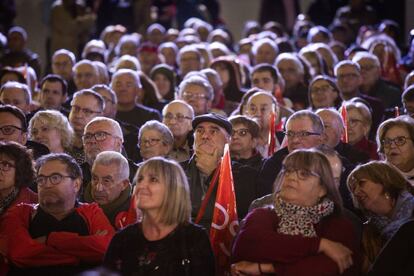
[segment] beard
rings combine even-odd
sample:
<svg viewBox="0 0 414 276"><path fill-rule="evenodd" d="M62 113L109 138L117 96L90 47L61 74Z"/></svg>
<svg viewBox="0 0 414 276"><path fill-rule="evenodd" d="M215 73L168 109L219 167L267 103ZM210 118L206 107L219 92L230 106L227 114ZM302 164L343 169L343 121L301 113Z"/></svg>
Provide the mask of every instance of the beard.
<svg viewBox="0 0 414 276"><path fill-rule="evenodd" d="M46 210L56 210L63 209L65 205L66 201L61 195L53 191L42 191L39 195L39 202L40 206Z"/></svg>
<svg viewBox="0 0 414 276"><path fill-rule="evenodd" d="M90 149L89 148L87 152L86 150L85 158L87 163L92 167L93 164L97 156L101 151L98 147L94 147Z"/></svg>

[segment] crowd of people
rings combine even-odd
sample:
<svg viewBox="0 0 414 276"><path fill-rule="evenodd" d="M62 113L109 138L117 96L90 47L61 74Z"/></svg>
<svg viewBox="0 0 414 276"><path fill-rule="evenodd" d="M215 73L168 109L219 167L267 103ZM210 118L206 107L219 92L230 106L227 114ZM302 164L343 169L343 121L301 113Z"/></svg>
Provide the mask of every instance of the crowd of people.
<svg viewBox="0 0 414 276"><path fill-rule="evenodd" d="M212 226L222 158L228 143L231 157L231 169L240 227L232 243L228 275L413 275L414 146L414 38L404 47L398 37L400 30L396 21L375 19L375 11L361 0L339 8L330 26L317 25L305 14L298 14L291 31L278 22L246 22L241 39L235 43L229 29L195 17L188 18L180 29L168 28L159 23L149 23L141 33L129 31L128 26L116 25L105 26L97 39L89 39L88 27L98 23L93 15L80 13L67 24L62 24L68 3L57 0L53 7L54 36L51 45L50 71L42 75L38 56L27 48L27 41L36 37L18 26L10 27L4 37L8 41L0 59L0 275L75 275L99 267L101 273L118 273L122 275L217 275L217 262L208 233ZM79 52L80 41L86 37L83 47ZM75 39L68 34L68 30L77 35Z"/></svg>

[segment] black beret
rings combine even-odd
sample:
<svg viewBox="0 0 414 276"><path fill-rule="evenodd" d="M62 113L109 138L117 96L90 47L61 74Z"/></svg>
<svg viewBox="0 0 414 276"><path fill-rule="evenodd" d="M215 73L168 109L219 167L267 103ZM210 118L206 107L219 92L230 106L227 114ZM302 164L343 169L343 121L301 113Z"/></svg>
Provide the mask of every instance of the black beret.
<svg viewBox="0 0 414 276"><path fill-rule="evenodd" d="M192 124L193 129L196 129L197 125L203 122L210 122L218 125L226 130L229 135L233 134L232 133L232 126L230 122L224 116L214 113L208 113L210 114L205 114L197 116L193 119Z"/></svg>

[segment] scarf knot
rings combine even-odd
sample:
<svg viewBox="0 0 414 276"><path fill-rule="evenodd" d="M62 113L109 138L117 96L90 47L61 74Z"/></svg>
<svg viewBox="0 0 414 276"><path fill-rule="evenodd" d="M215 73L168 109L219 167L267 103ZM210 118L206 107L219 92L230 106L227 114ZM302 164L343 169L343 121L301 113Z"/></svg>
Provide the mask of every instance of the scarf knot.
<svg viewBox="0 0 414 276"><path fill-rule="evenodd" d="M304 237L317 237L317 235L314 226L316 224L323 218L333 213L334 209L334 202L329 199L325 198L321 202L314 206L309 207L296 205L286 202L277 195L276 196L274 207L275 207L275 211L279 218L279 227L277 231L281 234L292 235L300 235Z"/></svg>

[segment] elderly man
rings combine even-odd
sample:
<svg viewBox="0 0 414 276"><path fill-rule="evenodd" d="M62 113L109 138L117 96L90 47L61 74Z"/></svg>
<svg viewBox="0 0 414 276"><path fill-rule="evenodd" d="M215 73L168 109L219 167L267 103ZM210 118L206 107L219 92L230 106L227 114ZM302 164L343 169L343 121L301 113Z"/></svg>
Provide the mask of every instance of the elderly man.
<svg viewBox="0 0 414 276"><path fill-rule="evenodd" d="M40 91L40 98L39 100L41 109L52 109L60 111L67 116L70 115L68 111L62 107L63 103L67 100L67 82L63 78L58 75L49 74L42 79L40 85L41 90Z"/></svg>
<svg viewBox="0 0 414 276"><path fill-rule="evenodd" d="M136 147L138 140L138 133L139 129L135 126L121 121L117 122L120 124L124 138L124 143L123 145L128 157L135 161L140 160L139 154L137 154ZM117 111L117 104L118 100L116 95L114 91L108 86L103 84L97 84L99 85L94 85L91 89L101 95L105 101L105 107L103 112L103 116L113 119L115 119Z"/></svg>
<svg viewBox="0 0 414 276"><path fill-rule="evenodd" d="M80 204L77 200L77 195L80 189L82 181L82 172L74 159L66 154L51 154L40 158L37 162L37 175L36 180L38 187L39 205L22 204L15 207L5 216L0 228L0 236L6 247L5 253L10 265L10 275L74 275L86 269L100 264L109 243L114 234L114 230L106 217L97 204Z"/></svg>
<svg viewBox="0 0 414 276"><path fill-rule="evenodd" d="M214 97L213 89L210 83L204 78L200 76L194 75L182 81L178 89L179 98L189 104L193 109L196 116L206 114L210 111Z"/></svg>
<svg viewBox="0 0 414 276"><path fill-rule="evenodd" d="M240 163L251 167L259 171L263 163L263 158L256 148L258 144L259 136L259 132L260 128L257 122L245 116L240 115L233 117L229 118L230 124L231 122L233 128L230 145L230 149L232 160L235 160Z"/></svg>
<svg viewBox="0 0 414 276"><path fill-rule="evenodd" d="M339 62L335 67L334 70L335 77L337 78L337 85L340 91L341 97L345 100L350 100L353 98L358 97L364 100L369 106L372 110L372 124L370 134L370 138L375 137L376 131L378 127L382 120L384 112L384 107L383 103L379 100L375 98L361 93L359 88L362 83L361 70L359 64L348 60Z"/></svg>
<svg viewBox="0 0 414 276"><path fill-rule="evenodd" d="M99 83L99 73L98 68L94 65L92 61L84 59L76 63L73 67L74 76L74 80L77 90L85 89L89 89L94 85Z"/></svg>
<svg viewBox="0 0 414 276"><path fill-rule="evenodd" d="M0 89L0 102L4 104L9 104L17 107L21 110L26 114L30 112L32 100L31 93L29 88L26 84L22 84L18 82L13 81L9 81L3 85Z"/></svg>
<svg viewBox="0 0 414 276"><path fill-rule="evenodd" d="M316 147L322 144L324 139L324 126L320 117L312 112L305 110L294 112L294 114L287 121L286 126L285 139L287 139L287 146L277 151L265 161L261 170L259 177L259 185L260 191L264 194L270 194L273 190L273 184L278 174L282 168L283 159L291 152L297 149L306 149Z"/></svg>
<svg viewBox="0 0 414 276"><path fill-rule="evenodd" d="M177 63L179 67L179 75L181 79L185 79L184 78L189 72L194 71L199 71L202 69L203 59L202 55L195 45L186 45L179 50L177 57Z"/></svg>
<svg viewBox="0 0 414 276"><path fill-rule="evenodd" d="M162 112L163 116L163 122L171 131L173 135L174 139L173 147L169 154L168 153L168 158L181 162L188 160L193 154L192 148L193 144L192 127L191 123L194 117L194 113L193 109L190 105L183 101L179 100L176 100L171 102L164 107Z"/></svg>
<svg viewBox="0 0 414 276"><path fill-rule="evenodd" d="M122 145L124 141L121 128L118 122L112 119L104 117L94 117L85 127L84 132L82 137L84 154L86 162L84 162L81 166L83 173L84 187L91 179L91 168L98 154L104 151L113 151L121 153L123 149ZM131 174L130 178L132 179L138 167L132 161L128 160L130 168Z"/></svg>
<svg viewBox="0 0 414 276"><path fill-rule="evenodd" d="M115 229L121 229L131 222L131 216L128 216L128 212L130 205L132 188L129 180L130 174L129 165L127 159L117 152L111 151L104 151L97 155L92 167L92 178L90 183L86 186L83 197L85 202L97 202Z"/></svg>
<svg viewBox="0 0 414 276"><path fill-rule="evenodd" d="M262 91L258 91L251 96L248 100L245 113L244 113L247 117L252 118L259 125L258 142L257 149L263 157L268 157L269 143L270 117L273 111L275 115L275 124L278 125L282 120L281 115L280 108L276 100L270 93ZM279 147L281 142L283 138L283 134L277 130L274 137L276 142L276 147ZM283 118L284 121L286 118Z"/></svg>
<svg viewBox="0 0 414 276"><path fill-rule="evenodd" d="M60 49L55 52L52 57L52 70L53 74L59 75L67 82L68 88L68 94L69 96L73 95L76 91L76 87L73 78L73 73L72 67L75 65L76 61L75 55L67 49Z"/></svg>
<svg viewBox="0 0 414 276"><path fill-rule="evenodd" d="M362 152L349 144L341 141L344 131L344 124L341 116L338 111L333 108L325 108L323 109L317 109L316 113L322 120L324 125L325 131L325 139L324 144L330 148L335 150L342 156L348 159L352 164L365 163L369 161L369 157L366 153Z"/></svg>
<svg viewBox="0 0 414 276"><path fill-rule="evenodd" d="M283 95L291 100L293 104L292 108L295 110L300 110L305 108L309 106L308 99L308 93L307 88L304 83L304 67L299 58L293 53L281 53L276 59L275 64L285 82L285 87Z"/></svg>
<svg viewBox="0 0 414 276"><path fill-rule="evenodd" d="M199 211L203 200L207 200L208 200L205 211L199 223L208 229L211 225L211 223L214 207L218 180L216 176L219 172L219 163L224 152L224 145L230 141L232 130L232 126L229 121L220 115L212 113L195 117L192 123L194 131L194 154L191 159L182 164L189 180L192 206L192 217L195 218ZM248 206L253 199L259 196L254 180L257 179L257 174L252 168L246 167L234 162L232 168L239 220L242 219L247 213ZM210 197L205 199L205 196L210 185L216 185Z"/></svg>
<svg viewBox="0 0 414 276"><path fill-rule="evenodd" d="M363 93L370 96L380 99L386 108L394 115L394 109L396 106L401 107L401 89L391 83L384 80L381 76L381 65L379 60L377 56L371 53L365 52L357 52L351 61L358 63L360 67L361 71L362 81L360 88Z"/></svg>
<svg viewBox="0 0 414 276"><path fill-rule="evenodd" d="M152 120L161 120L161 116L157 110L137 104L137 100L143 92L141 83L137 73L135 71L128 69L119 69L113 76L110 86L114 91L118 99L116 119L118 121L124 122L135 126L139 128L147 121Z"/></svg>
<svg viewBox="0 0 414 276"><path fill-rule="evenodd" d="M91 90L82 90L75 93L71 102L71 110L69 114L69 121L75 133L73 144L73 155L80 165L84 162L83 145L82 140L82 136L84 133L84 129L87 124L94 118L101 115L103 111L104 107L104 101L102 97L97 93Z"/></svg>
<svg viewBox="0 0 414 276"><path fill-rule="evenodd" d="M48 148L44 145L27 139L27 121L24 113L18 108L14 106L10 105L0 105L0 141L12 141L23 145L32 150L34 159L36 159L43 155L45 155L50 152Z"/></svg>
<svg viewBox="0 0 414 276"><path fill-rule="evenodd" d="M277 46L275 42L269 38L262 38L253 43L251 52L252 52L254 64L255 65L262 63L273 65L277 56L279 52L278 46Z"/></svg>

